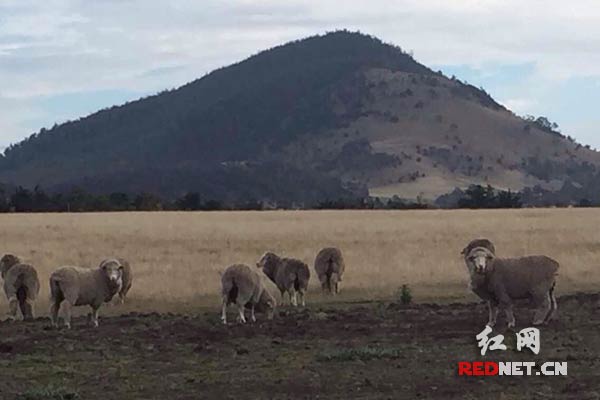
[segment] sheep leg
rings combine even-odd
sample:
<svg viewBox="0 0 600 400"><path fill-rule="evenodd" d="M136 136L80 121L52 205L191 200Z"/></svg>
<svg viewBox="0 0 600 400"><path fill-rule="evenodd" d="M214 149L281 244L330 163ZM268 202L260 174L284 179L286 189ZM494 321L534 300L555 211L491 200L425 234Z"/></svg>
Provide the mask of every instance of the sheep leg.
<svg viewBox="0 0 600 400"><path fill-rule="evenodd" d="M34 319L33 305L33 301L27 298L21 301L20 301L19 305L25 321L30 321Z"/></svg>
<svg viewBox="0 0 600 400"><path fill-rule="evenodd" d="M255 306L253 303L251 306L251 320L254 324L256 322L255 311Z"/></svg>
<svg viewBox="0 0 600 400"><path fill-rule="evenodd" d="M550 303L551 308L545 319L545 323L549 322L555 319L557 311L557 303L556 298L554 294L554 290L555 284L553 284L553 285L548 292L548 296Z"/></svg>
<svg viewBox="0 0 600 400"><path fill-rule="evenodd" d="M511 329L515 327L516 323L513 311L513 307L512 300L506 292L505 288L501 285L496 284L494 287L495 298L496 300L504 311L506 315L508 329Z"/></svg>
<svg viewBox="0 0 600 400"><path fill-rule="evenodd" d="M300 303L302 307L306 307L305 300L305 291L302 289L298 291L298 294L300 298Z"/></svg>
<svg viewBox="0 0 600 400"><path fill-rule="evenodd" d="M289 289L289 292L290 302L292 306L297 307L298 303L297 302L297 293L296 291L293 287Z"/></svg>
<svg viewBox="0 0 600 400"><path fill-rule="evenodd" d="M61 302L53 301L53 302L50 309L50 315L51 323L54 328L58 327L58 315L60 307Z"/></svg>
<svg viewBox="0 0 600 400"><path fill-rule="evenodd" d="M282 306L285 305L285 295L286 291L282 289L280 289L281 296L282 302Z"/></svg>
<svg viewBox="0 0 600 400"><path fill-rule="evenodd" d="M514 316L512 304L508 303L503 306L505 313L507 321L507 327L510 329L514 328L516 324L516 321Z"/></svg>
<svg viewBox="0 0 600 400"><path fill-rule="evenodd" d="M90 320L91 323L94 328L98 328L99 325L98 320L98 314L99 308L92 307L92 311L91 315Z"/></svg>
<svg viewBox="0 0 600 400"><path fill-rule="evenodd" d="M227 302L228 296L223 296L222 302L222 306L221 319L222 323L226 325L227 323L227 315L226 317L227 311Z"/></svg>
<svg viewBox="0 0 600 400"><path fill-rule="evenodd" d="M497 303L490 300L488 303L489 315L489 319L487 325L492 328L496 325L499 308Z"/></svg>
<svg viewBox="0 0 600 400"><path fill-rule="evenodd" d="M546 318L545 321L546 322L552 321L556 317L557 311L557 303L556 298L554 294L553 289L551 289L548 294L551 306L551 309Z"/></svg>
<svg viewBox="0 0 600 400"><path fill-rule="evenodd" d="M548 293L542 294L544 295L534 297L534 300L537 307L534 315L532 323L534 326L543 324L545 322L546 318L552 310L552 305L551 300Z"/></svg>
<svg viewBox="0 0 600 400"><path fill-rule="evenodd" d="M16 318L19 302L16 296L11 296L9 299L9 308L8 317L7 315L8 320L15 320Z"/></svg>
<svg viewBox="0 0 600 400"><path fill-rule="evenodd" d="M64 302L63 308L63 312L64 322L65 328L70 329L71 327L71 314L72 304L68 300Z"/></svg>
<svg viewBox="0 0 600 400"><path fill-rule="evenodd" d="M246 323L246 319L244 313L244 305L240 303L238 303L238 317L237 319L239 323Z"/></svg>

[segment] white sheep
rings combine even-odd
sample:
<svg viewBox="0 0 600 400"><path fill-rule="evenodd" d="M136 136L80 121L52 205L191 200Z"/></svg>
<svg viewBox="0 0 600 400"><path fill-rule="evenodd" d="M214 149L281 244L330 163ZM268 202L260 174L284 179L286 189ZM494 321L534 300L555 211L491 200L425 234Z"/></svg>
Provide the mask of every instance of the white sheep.
<svg viewBox="0 0 600 400"><path fill-rule="evenodd" d="M16 319L17 311L17 306L20 309L24 320L32 320L34 317L34 309L33 304L37 297L40 287L39 281L36 269L31 265L22 263L19 258L11 254L6 254L0 260L0 275L4 281L3 288L9 303L9 311L8 318L12 320Z"/></svg>
<svg viewBox="0 0 600 400"><path fill-rule="evenodd" d="M299 260L290 258L282 258L271 252L266 252L257 263L257 267L262 270L265 275L277 286L281 294L283 303L284 294L289 293L290 303L294 306L298 306L297 294L300 298L300 302L303 307L305 306L305 298L310 276L310 272L308 266L303 262Z"/></svg>
<svg viewBox="0 0 600 400"><path fill-rule="evenodd" d="M321 249L315 258L314 267L323 290L334 295L339 293L339 282L342 281L342 277L345 270L345 263L341 251L337 248L331 247Z"/></svg>
<svg viewBox="0 0 600 400"><path fill-rule="evenodd" d="M495 254L486 247L473 247L464 257L470 276L470 287L476 295L488 302L489 312L488 326L493 327L496 323L499 307L505 310L509 329L515 327L515 321L513 310L513 300L524 299L531 299L536 307L536 311L533 318L533 325L539 325L550 321L555 315L557 308L557 304L554 291L559 263L546 256L532 256L516 258L496 258Z"/></svg>
<svg viewBox="0 0 600 400"><path fill-rule="evenodd" d="M227 308L230 304L236 304L238 309L238 322L242 323L246 323L245 313L245 307L249 307L251 311L251 318L252 322L256 322L255 310L267 313L267 319L272 319L276 305L276 300L266 285L266 279L248 266L243 264L234 264L227 268L221 277L222 289L221 293L222 297L222 309L221 318L223 323L227 325L227 318L226 314Z"/></svg>
<svg viewBox="0 0 600 400"><path fill-rule="evenodd" d="M106 259L95 269L90 269L72 266L63 267L52 273L50 277L51 307L50 312L52 325L56 327L58 322L58 313L62 302L63 307L65 326L70 329L71 311L72 306L79 306L88 305L92 308L91 321L94 327L98 327L98 311L103 302L109 302L122 288L123 265L116 259Z"/></svg>

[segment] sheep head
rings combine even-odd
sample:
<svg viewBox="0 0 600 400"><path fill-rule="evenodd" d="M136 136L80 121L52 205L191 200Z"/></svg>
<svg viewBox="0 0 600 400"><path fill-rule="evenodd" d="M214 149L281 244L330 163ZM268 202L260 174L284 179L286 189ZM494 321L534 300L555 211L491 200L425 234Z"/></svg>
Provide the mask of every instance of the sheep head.
<svg viewBox="0 0 600 400"><path fill-rule="evenodd" d="M275 270L281 259L275 254L271 252L266 252L261 258L257 264L258 268L263 270L263 271L269 278L273 279L275 274Z"/></svg>
<svg viewBox="0 0 600 400"><path fill-rule="evenodd" d="M272 320L274 316L275 310L277 306L277 302L275 298L268 290L264 290L262 293L258 303L256 307L257 311L264 312L269 320Z"/></svg>
<svg viewBox="0 0 600 400"><path fill-rule="evenodd" d="M471 276L478 274L484 275L491 270L491 262L495 257L494 253L487 248L483 247L474 247L469 253L465 255L465 262Z"/></svg>
<svg viewBox="0 0 600 400"><path fill-rule="evenodd" d="M484 238L479 238L481 239L475 239L470 242L461 252L461 255L465 256L465 257L474 249L479 247L487 249L493 254L495 255L495 252L496 253L494 244L489 240Z"/></svg>
<svg viewBox="0 0 600 400"><path fill-rule="evenodd" d="M124 268L120 261L116 259L109 259L102 261L99 267L106 276L107 279L111 288L119 290L122 285L122 280Z"/></svg>
<svg viewBox="0 0 600 400"><path fill-rule="evenodd" d="M18 257L11 254L5 254L0 260L0 273L3 279L4 279L5 276L9 269L15 265L20 263L20 259Z"/></svg>

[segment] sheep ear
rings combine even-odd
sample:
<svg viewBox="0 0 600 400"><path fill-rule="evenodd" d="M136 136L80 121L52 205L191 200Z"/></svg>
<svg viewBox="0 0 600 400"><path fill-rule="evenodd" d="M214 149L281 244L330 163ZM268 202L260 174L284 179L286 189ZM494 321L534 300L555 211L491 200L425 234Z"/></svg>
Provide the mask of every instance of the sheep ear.
<svg viewBox="0 0 600 400"><path fill-rule="evenodd" d="M467 250L466 246L465 248L463 248L460 254L463 255L465 255Z"/></svg>

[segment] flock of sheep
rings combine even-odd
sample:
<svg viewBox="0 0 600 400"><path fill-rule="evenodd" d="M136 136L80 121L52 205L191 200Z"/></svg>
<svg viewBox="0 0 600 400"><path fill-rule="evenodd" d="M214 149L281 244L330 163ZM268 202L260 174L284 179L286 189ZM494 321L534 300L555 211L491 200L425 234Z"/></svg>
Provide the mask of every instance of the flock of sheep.
<svg viewBox="0 0 600 400"><path fill-rule="evenodd" d="M98 310L103 303L111 301L117 294L123 303L132 283L132 273L129 263L122 259L104 259L96 269L90 269L73 266L62 267L52 273L49 279L51 298L50 318L54 327L58 326L58 314L62 304L65 326L70 329L71 311L72 306L90 305L92 311L90 321L94 326L98 327ZM33 266L21 262L19 258L11 254L6 254L0 260L0 273L4 283L4 290L9 303L9 319L16 319L18 307L20 309L24 320L30 320L34 319L33 304L39 293L40 285L37 272Z"/></svg>
<svg viewBox="0 0 600 400"><path fill-rule="evenodd" d="M532 256L516 258L497 258L494 244L487 239L477 239L470 242L462 251L470 279L469 288L488 304L489 312L488 326L493 327L496 323L499 308L505 310L508 328L514 328L513 300L531 299L536 308L532 324L537 325L546 323L556 316L557 304L554 292L559 264L547 256ZM291 258L282 258L271 252L266 252L261 258L254 269L241 263L230 266L221 274L222 322L227 325L227 307L233 303L237 308L237 320L241 323L246 323L245 310L250 309L252 322L256 321L255 311L263 312L271 319L278 303L275 293L279 290L282 303L287 293L291 306L304 306L310 275L309 267L302 261ZM98 310L103 303L111 301L116 294L123 303L132 283L133 276L129 263L123 259L111 258L102 261L97 268L63 267L52 273L49 279L51 298L50 318L53 326L57 327L59 311L62 306L65 326L70 328L71 310L73 306L91 306L90 323L98 327ZM4 290L9 302L9 319L15 319L19 307L25 320L33 319L33 304L37 297L40 286L37 272L33 266L21 262L18 257L8 254L0 258L0 271L4 284ZM321 250L316 256L314 268L322 288L326 293L337 294L345 269L345 263L339 248L329 247Z"/></svg>

